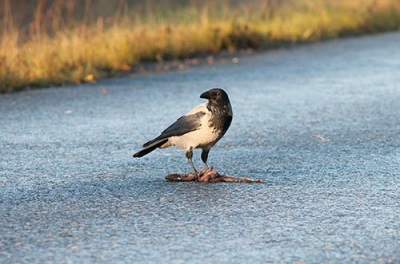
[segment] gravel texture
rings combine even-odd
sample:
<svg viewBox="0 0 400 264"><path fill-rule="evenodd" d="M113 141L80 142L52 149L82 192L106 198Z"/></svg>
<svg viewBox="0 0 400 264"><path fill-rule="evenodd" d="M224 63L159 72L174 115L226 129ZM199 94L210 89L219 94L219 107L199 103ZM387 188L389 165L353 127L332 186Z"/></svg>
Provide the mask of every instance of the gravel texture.
<svg viewBox="0 0 400 264"><path fill-rule="evenodd" d="M346 263L400 263L400 32L378 35L319 43L237 57L230 62L196 66L176 71L101 81L91 84L36 90L0 95L0 263ZM234 113L233 122L226 135L210 152L209 164L221 173L262 179L263 183L226 183L166 182L164 176L168 174L189 172L190 168L183 151L173 148L158 150L140 159L133 159L132 155L143 143L157 135L180 116L197 104L204 102L198 95L212 87L222 87L229 93ZM194 151L194 163L201 168L200 151Z"/></svg>

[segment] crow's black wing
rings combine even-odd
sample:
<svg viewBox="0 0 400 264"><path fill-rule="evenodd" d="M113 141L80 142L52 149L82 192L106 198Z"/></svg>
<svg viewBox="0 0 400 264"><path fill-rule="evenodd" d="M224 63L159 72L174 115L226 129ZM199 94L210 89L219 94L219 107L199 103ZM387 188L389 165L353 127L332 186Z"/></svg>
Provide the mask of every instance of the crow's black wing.
<svg viewBox="0 0 400 264"><path fill-rule="evenodd" d="M201 125L201 118L206 114L203 112L198 112L195 114L182 116L175 122L161 133L161 135L166 137L182 135L195 130L199 129Z"/></svg>
<svg viewBox="0 0 400 264"><path fill-rule="evenodd" d="M198 113L183 116L178 119L171 125L161 133L161 135L154 139L144 144L143 147L149 146L151 144L156 141L157 141L168 138L172 136L179 136L195 130L199 129L201 125L201 118L207 113L203 112L196 112Z"/></svg>

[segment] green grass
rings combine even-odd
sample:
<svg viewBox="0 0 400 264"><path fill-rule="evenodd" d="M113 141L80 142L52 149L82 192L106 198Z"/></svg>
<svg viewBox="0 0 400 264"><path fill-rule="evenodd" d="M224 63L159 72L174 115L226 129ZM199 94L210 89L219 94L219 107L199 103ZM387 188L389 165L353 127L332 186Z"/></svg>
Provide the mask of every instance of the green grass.
<svg viewBox="0 0 400 264"><path fill-rule="evenodd" d="M79 16L64 0L55 1L46 11L52 14L47 20L43 18L45 13L44 1L38 0L35 8L26 11L31 20L19 25L9 5L11 0L6 0L0 27L0 92L16 91L30 87L42 87L89 81L107 76L111 76L146 61L181 59L200 54L225 50L232 51L245 48L255 48L262 49L288 43L314 42L319 40L399 29L400 23L400 0L282 0L246 1L245 5L240 2L235 4L228 0L214 1L193 1L180 5L174 5L167 1L155 2L151 4L133 5L127 0L121 2L111 14L101 15L97 10L91 11L95 1L86 0L83 13ZM28 25L29 30L24 29L24 25Z"/></svg>

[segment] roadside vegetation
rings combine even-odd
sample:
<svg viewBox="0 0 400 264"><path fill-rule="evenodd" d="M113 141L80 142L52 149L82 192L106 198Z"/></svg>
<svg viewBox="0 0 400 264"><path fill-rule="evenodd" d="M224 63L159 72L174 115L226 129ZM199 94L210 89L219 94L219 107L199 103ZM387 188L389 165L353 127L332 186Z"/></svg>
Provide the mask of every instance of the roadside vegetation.
<svg viewBox="0 0 400 264"><path fill-rule="evenodd" d="M130 71L132 67L144 62L187 58L196 55L208 53L216 53L222 50L234 51L241 49L263 49L278 46L285 43L311 42L345 36L396 30L400 29L400 0L251 0L247 1L221 0L209 1L191 0L136 1L124 0L115 1L93 0L30 0L22 1L0 0L0 38L0 92L16 91L30 87L41 87L71 83L89 82L107 76L112 76L123 71Z"/></svg>

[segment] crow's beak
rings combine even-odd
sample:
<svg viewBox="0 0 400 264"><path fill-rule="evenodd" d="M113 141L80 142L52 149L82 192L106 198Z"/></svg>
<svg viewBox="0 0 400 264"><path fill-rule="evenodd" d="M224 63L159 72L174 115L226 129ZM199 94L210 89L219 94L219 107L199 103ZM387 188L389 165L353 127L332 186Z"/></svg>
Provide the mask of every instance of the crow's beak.
<svg viewBox="0 0 400 264"><path fill-rule="evenodd" d="M200 98L206 99L210 99L208 90L207 92L202 93L200 96Z"/></svg>

